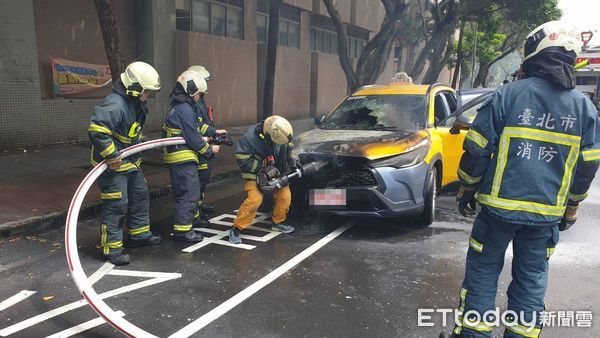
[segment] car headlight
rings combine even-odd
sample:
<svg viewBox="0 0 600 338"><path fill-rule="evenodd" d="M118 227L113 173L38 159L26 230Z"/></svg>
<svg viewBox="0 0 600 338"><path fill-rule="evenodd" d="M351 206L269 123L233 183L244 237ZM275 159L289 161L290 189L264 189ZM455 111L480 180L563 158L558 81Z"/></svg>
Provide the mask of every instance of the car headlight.
<svg viewBox="0 0 600 338"><path fill-rule="evenodd" d="M423 162L428 153L429 149L429 143L426 143L421 146L409 152L404 153L396 155L381 159L371 161L369 165L374 168L379 167L389 167L402 168L412 166Z"/></svg>

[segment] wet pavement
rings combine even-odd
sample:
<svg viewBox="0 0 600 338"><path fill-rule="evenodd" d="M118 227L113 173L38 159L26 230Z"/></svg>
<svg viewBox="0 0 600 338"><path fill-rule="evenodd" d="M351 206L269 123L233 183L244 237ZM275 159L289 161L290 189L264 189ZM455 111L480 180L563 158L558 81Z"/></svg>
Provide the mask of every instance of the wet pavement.
<svg viewBox="0 0 600 338"><path fill-rule="evenodd" d="M224 236L227 225L243 198L241 180L234 179L210 189L208 196L217 209L214 220L218 222L206 234L203 247L192 250L189 243L174 242L168 237L172 203L169 197L152 203L153 232L163 233L164 241L160 246L131 249L132 263L128 266L112 268L93 285L98 294L113 290L105 300L111 308L122 312L127 320L160 337L170 336L187 326L195 336L218 337L436 337L442 329L441 315L433 315L433 327L418 327L417 309L451 309L457 306L471 221L454 212L454 196L440 196L436 221L430 228L422 228L407 220L348 219L308 213L291 217L289 223L297 227L297 232L288 235L269 232L266 221L255 224L258 229L246 231L245 247L229 247ZM4 301L24 290L37 292L0 312L0 336L37 337L61 333L63 337L75 334L84 337L118 336L117 332L101 320L81 298L69 275L64 254L63 232L55 230L15 239L0 246L0 309L6 305ZM599 289L600 247L596 243L600 230L597 223L600 218L600 183L596 181L582 209L581 218L572 230L561 234L561 241L551 261L550 283L546 303L549 311L593 311L592 328L551 327L543 330L542 337L600 337L600 298ZM97 245L99 232L97 220L81 221L78 232L80 257L88 277L103 266ZM510 280L510 249L501 279L498 302L501 309L506 307L505 292ZM288 264L331 233L339 235L289 269ZM256 291L226 311L217 312L226 302L250 286ZM282 266L282 274L270 283L263 283L265 276L279 272ZM196 331L199 318L207 319L206 313L217 314ZM352 225L340 234L343 225ZM267 215L258 218L268 220Z"/></svg>

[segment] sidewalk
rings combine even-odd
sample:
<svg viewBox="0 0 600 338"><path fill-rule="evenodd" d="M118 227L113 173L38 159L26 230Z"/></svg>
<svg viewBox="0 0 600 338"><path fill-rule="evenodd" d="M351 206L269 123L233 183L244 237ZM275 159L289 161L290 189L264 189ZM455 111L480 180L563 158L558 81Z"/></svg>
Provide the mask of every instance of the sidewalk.
<svg viewBox="0 0 600 338"><path fill-rule="evenodd" d="M72 197L77 187L89 171L90 143L62 145L36 149L28 149L22 153L0 156L0 219L0 236L5 237L51 227L59 227L64 225L66 213ZM150 190L151 199L170 194L170 182L168 168L164 165L159 148L144 152L143 168ZM215 160L211 178L211 184L240 175L234 156L234 147L221 146L220 151ZM80 214L80 218L90 217L99 215L100 209L99 188L94 184L87 195ZM296 135L314 127L312 119L290 121ZM249 126L240 126L227 128L235 143ZM145 135L151 139L159 138L159 132Z"/></svg>

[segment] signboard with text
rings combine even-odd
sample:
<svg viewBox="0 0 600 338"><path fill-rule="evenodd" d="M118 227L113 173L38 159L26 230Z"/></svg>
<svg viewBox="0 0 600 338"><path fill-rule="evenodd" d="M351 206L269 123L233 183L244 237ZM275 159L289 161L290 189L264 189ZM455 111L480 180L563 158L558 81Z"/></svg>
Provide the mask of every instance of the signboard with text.
<svg viewBox="0 0 600 338"><path fill-rule="evenodd" d="M68 95L82 93L94 90L108 86L111 82L111 73L108 65L104 65L92 64L62 59L52 59L53 86L53 94L56 96Z"/></svg>

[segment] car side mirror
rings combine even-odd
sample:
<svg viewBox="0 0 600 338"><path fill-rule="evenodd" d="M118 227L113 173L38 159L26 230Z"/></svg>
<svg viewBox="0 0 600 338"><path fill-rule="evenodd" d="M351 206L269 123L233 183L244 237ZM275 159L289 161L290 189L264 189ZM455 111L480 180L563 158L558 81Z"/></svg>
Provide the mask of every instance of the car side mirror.
<svg viewBox="0 0 600 338"><path fill-rule="evenodd" d="M325 118L325 115L319 115L314 117L314 124L318 126L319 125L322 123Z"/></svg>
<svg viewBox="0 0 600 338"><path fill-rule="evenodd" d="M454 122L450 130L449 129L450 134L459 134L461 130L466 130L470 129L471 123L470 119L463 115L459 115Z"/></svg>

